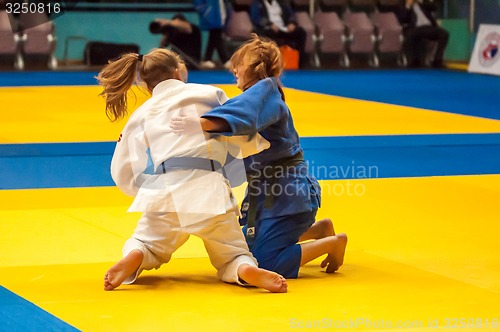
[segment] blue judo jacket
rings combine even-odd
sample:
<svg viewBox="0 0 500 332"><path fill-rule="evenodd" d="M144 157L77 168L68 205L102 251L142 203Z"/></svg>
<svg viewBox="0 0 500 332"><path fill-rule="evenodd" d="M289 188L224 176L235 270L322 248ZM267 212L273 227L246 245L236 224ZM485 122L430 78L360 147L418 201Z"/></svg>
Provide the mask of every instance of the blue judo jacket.
<svg viewBox="0 0 500 332"><path fill-rule="evenodd" d="M247 174L260 173L265 179L258 184L257 219L269 218L311 211L318 208L320 204L320 188L316 179L309 174L307 162L303 162L298 165L280 172L275 172L269 166L303 152L299 140L299 136L294 126L290 110L282 99L277 80L273 78L267 78L260 81L238 96L230 99L224 104L206 113L201 117L208 118L212 117L224 119L230 126L231 131L220 133L227 136L246 135L253 135L257 132L270 142L270 148L258 154L245 158L245 165ZM264 204L268 195L273 195L273 205ZM272 173L273 180L268 177Z"/></svg>

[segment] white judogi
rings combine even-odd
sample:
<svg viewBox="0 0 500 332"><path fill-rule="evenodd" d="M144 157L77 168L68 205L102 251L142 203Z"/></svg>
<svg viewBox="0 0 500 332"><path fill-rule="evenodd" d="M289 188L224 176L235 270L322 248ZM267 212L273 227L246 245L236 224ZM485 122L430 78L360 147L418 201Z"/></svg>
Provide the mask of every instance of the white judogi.
<svg viewBox="0 0 500 332"><path fill-rule="evenodd" d="M136 197L129 210L144 212L132 237L124 244L123 253L125 257L131 250L138 249L144 253L144 260L139 270L124 282L132 283L142 270L156 268L169 261L173 252L186 242L191 233L203 239L212 264L218 271L218 277L227 282L238 282L237 269L243 263L256 265L256 261L250 252L237 221L238 207L228 182L221 173L198 169L170 169L158 174L144 174L148 162L148 150L155 170L161 169L163 161L178 157L196 157L215 160L224 166L228 152L239 157L257 153L269 147L269 143L259 135L249 141L247 137L240 137L232 140L222 136L215 138L198 128L182 135L174 133L169 126L171 118L180 114L199 116L225 102L227 98L223 91L213 86L184 83L178 80L171 79L159 83L153 90L152 97L134 112L123 130L115 150L111 165L111 175L118 187L125 193ZM242 172L246 171L241 160Z"/></svg>

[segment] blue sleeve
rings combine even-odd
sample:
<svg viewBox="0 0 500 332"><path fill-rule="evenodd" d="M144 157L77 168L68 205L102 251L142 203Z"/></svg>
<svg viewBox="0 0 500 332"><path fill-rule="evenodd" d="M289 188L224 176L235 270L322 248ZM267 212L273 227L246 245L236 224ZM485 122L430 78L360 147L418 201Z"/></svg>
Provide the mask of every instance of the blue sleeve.
<svg viewBox="0 0 500 332"><path fill-rule="evenodd" d="M205 0L193 0L193 5L195 9L198 13L202 13L204 12L206 7L207 7L207 1Z"/></svg>
<svg viewBox="0 0 500 332"><path fill-rule="evenodd" d="M272 78L267 78L258 82L250 88L238 96L230 99L222 105L204 114L203 118L217 118L224 119L229 125L232 131L220 133L227 136L238 135L252 135L279 121L284 117L288 116L288 108L282 99L276 79Z"/></svg>

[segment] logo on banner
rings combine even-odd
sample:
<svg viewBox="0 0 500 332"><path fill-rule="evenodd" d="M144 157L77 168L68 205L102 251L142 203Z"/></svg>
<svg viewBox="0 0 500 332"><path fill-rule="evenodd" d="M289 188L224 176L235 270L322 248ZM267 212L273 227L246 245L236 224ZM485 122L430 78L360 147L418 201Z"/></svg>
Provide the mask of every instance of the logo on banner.
<svg viewBox="0 0 500 332"><path fill-rule="evenodd" d="M494 32L487 35L483 40L480 45L479 52L479 60L481 64L486 67L492 66L498 59L500 57L499 52L500 38L500 34Z"/></svg>

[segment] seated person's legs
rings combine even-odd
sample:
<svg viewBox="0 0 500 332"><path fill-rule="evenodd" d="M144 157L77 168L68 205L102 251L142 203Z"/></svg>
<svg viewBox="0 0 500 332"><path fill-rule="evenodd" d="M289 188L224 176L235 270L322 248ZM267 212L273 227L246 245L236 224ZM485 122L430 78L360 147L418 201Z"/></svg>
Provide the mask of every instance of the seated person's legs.
<svg viewBox="0 0 500 332"><path fill-rule="evenodd" d="M286 39L288 44L299 51L300 55L299 59L301 63L299 64L300 68L306 67L308 63L308 57L305 51L306 36L306 32L302 27L297 27L291 32L286 33Z"/></svg>
<svg viewBox="0 0 500 332"><path fill-rule="evenodd" d="M448 40L448 32L440 27L428 26L425 26L412 29L406 31L405 36L405 45L404 45L407 56L410 62L410 66L420 66L424 63L423 59L428 56L428 52L427 45L429 41L435 41L438 43L437 48L432 65L437 67L442 66L443 56Z"/></svg>
<svg viewBox="0 0 500 332"><path fill-rule="evenodd" d="M300 27L296 27L292 32L274 31L271 29L264 30L261 35L271 39L275 41L279 45L277 46L287 45L299 51L299 66L302 68L306 67L308 63L308 58L306 53L305 53L306 33L304 29Z"/></svg>
<svg viewBox="0 0 500 332"><path fill-rule="evenodd" d="M443 66L443 62L444 54L447 44L448 44L449 34L447 31L439 27L436 27L435 37L434 39L437 43L437 47L432 65L435 67L441 67Z"/></svg>
<svg viewBox="0 0 500 332"><path fill-rule="evenodd" d="M409 63L409 67L420 67L422 64L421 58L422 56L421 52L422 38L419 33L418 29L410 29L405 32L405 38L403 47Z"/></svg>

